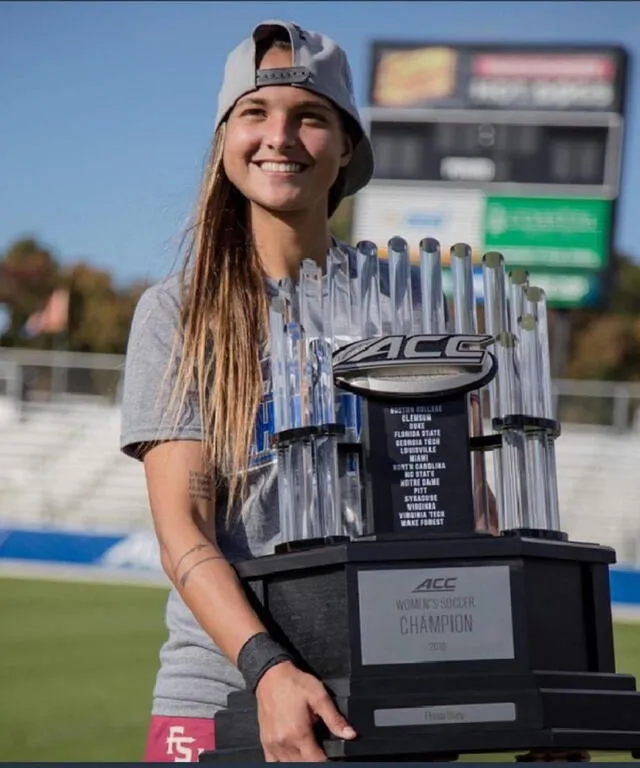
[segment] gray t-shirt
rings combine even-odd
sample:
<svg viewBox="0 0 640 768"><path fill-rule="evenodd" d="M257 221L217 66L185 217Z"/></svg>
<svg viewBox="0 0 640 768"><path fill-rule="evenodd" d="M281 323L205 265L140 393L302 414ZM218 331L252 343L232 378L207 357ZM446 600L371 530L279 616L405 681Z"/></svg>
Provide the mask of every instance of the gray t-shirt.
<svg viewBox="0 0 640 768"><path fill-rule="evenodd" d="M139 445L148 442L174 439L201 440L202 432L197 397L189 398L178 419L168 407L176 364L172 353L179 317L180 281L177 275L146 290L136 307L127 348L122 405L121 449L129 456L138 457ZM160 651L160 666L154 691L152 713L158 716L212 717L218 709L225 706L228 694L243 687L243 681L238 671L222 654L197 622L176 589L171 588L165 613L168 636ZM265 398L259 411L253 460L249 473L247 501L233 523L225 523L226 515L218 515L216 535L219 546L230 561L271 553L278 540L278 509L275 459L269 448L269 437L273 430L273 417L268 378L265 384Z"/></svg>
<svg viewBox="0 0 640 768"><path fill-rule="evenodd" d="M175 363L169 371L180 308L180 280L174 276L146 290L137 305L131 328L126 359L122 406L121 448L128 456L137 457L140 443L173 439L201 439L202 433L197 398L190 398L178 418L167 409ZM174 587L169 594L166 613L168 636L160 651L160 667L155 684L152 713L156 715L210 718L226 704L228 694L245 686L237 670L222 654L200 626ZM275 457L269 446L269 439L274 430L269 364L266 359L263 363L264 399L258 414L252 463L247 484L248 496L232 528L227 528L222 514L216 528L217 543L230 561L272 553L279 540L278 504ZM381 262L381 291L388 298L388 275L385 262ZM419 308L419 283L414 269L414 311ZM382 302L384 331L389 327L388 300ZM267 281L266 290L274 295L279 289L275 281ZM353 250L341 245L347 251L353 266Z"/></svg>

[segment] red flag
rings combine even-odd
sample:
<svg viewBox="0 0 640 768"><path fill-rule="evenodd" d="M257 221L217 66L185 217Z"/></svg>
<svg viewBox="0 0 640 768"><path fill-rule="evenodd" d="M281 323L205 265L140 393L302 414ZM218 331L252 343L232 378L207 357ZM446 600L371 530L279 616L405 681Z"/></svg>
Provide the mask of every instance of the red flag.
<svg viewBox="0 0 640 768"><path fill-rule="evenodd" d="M69 291L61 288L52 292L45 306L41 311L33 313L28 319L26 323L26 330L28 334L33 337L42 333L59 333L66 330L68 323L69 301Z"/></svg>

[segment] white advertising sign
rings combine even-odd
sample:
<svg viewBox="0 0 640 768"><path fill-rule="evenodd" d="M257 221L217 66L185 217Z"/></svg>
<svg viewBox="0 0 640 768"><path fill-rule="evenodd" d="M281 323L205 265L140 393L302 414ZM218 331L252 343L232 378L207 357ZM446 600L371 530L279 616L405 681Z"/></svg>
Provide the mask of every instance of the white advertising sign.
<svg viewBox="0 0 640 768"><path fill-rule="evenodd" d="M351 242L355 244L361 240L368 240L377 244L381 255L386 255L386 243L394 236L403 237L410 245L412 257L417 258L419 241L427 236L437 239L441 245L443 261L448 261L450 247L457 243L464 242L473 248L475 257L479 259L483 244L484 194L476 190L415 187L372 183L357 195L354 202L353 229Z"/></svg>

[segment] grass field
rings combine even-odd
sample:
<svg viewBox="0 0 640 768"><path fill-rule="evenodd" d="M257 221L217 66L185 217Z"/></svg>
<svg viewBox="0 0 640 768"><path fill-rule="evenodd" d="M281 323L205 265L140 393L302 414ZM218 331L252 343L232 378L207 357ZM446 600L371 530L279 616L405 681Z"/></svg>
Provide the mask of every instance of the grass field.
<svg viewBox="0 0 640 768"><path fill-rule="evenodd" d="M3 761L138 761L142 755L158 650L164 634L163 614L166 591L160 588L4 579L0 580L0 741Z"/></svg>
<svg viewBox="0 0 640 768"><path fill-rule="evenodd" d="M137 761L141 758L159 646L164 636L163 615L166 591L160 588L89 584L0 578L0 761L41 762L82 761ZM640 625L616 624L617 670L640 676ZM595 760L617 759L611 755L594 755Z"/></svg>

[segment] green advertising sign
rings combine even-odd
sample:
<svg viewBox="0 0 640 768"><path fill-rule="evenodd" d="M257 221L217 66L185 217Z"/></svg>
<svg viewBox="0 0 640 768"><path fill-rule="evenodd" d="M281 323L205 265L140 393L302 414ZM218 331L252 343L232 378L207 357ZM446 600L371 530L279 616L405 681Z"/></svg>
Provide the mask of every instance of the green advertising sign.
<svg viewBox="0 0 640 768"><path fill-rule="evenodd" d="M497 250L503 253L506 262L513 265L539 268L601 270L607 266L608 258L612 203L608 200L569 198L487 197L485 209L485 250Z"/></svg>
<svg viewBox="0 0 640 768"><path fill-rule="evenodd" d="M535 285L544 289L550 307L561 309L573 309L597 304L601 297L601 275L596 272L584 270L578 271L549 271L534 269L530 270L530 284Z"/></svg>
<svg viewBox="0 0 640 768"><path fill-rule="evenodd" d="M601 297L601 274L591 270L548 270L536 268L529 270L530 284L544 289L549 306L558 309L573 309L597 304ZM482 267L476 266L473 273L474 281L474 293L477 299L483 302L484 294ZM453 294L453 280L450 268L446 267L443 270L443 290L450 299Z"/></svg>

